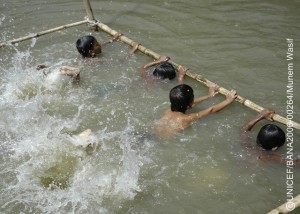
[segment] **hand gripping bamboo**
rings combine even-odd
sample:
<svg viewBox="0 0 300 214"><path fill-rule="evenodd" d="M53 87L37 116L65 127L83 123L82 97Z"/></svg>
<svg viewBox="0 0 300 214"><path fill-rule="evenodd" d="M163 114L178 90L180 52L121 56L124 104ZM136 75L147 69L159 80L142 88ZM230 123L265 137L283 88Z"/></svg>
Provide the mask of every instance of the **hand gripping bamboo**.
<svg viewBox="0 0 300 214"><path fill-rule="evenodd" d="M236 99L234 100L258 112L261 112L264 108L258 105L250 100L238 95ZM274 114L272 118L274 121L287 125L287 126L292 127L298 130L300 130L300 124L296 122L289 120L288 119L277 114ZM192 73L189 69L186 74L186 75L195 80L207 86L212 82L205 78L201 75L194 73ZM113 36L118 33L118 32L112 29L103 23L99 22L89 21L90 24L92 24L96 25L105 32ZM154 59L158 59L160 56L159 54L139 44L138 49L138 50L145 54L150 56L154 58ZM119 37L121 41L129 45L133 46L136 42L127 37L123 35ZM220 94L227 95L230 91L222 87L218 87L218 91ZM180 65L170 60L169 61L173 66L177 67Z"/></svg>

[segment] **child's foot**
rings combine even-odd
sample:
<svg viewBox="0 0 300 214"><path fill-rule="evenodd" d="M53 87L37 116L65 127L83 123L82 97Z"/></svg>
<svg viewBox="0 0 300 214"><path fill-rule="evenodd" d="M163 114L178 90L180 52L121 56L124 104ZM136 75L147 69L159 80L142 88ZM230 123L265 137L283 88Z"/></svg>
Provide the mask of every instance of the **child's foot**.
<svg viewBox="0 0 300 214"><path fill-rule="evenodd" d="M80 69L78 68L73 67L69 66L61 66L59 70L61 74L66 75L72 76L76 76L80 73Z"/></svg>
<svg viewBox="0 0 300 214"><path fill-rule="evenodd" d="M36 69L39 70L44 69L50 67L44 64L40 64L36 66Z"/></svg>
<svg viewBox="0 0 300 214"><path fill-rule="evenodd" d="M81 132L78 136L82 137L86 137L90 135L92 133L91 129L86 129L85 131Z"/></svg>

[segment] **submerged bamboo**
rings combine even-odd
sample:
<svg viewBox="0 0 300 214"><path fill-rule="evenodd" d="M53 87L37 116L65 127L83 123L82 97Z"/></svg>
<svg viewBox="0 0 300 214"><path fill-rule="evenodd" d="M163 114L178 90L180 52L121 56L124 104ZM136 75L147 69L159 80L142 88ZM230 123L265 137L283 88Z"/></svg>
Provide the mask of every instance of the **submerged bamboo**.
<svg viewBox="0 0 300 214"><path fill-rule="evenodd" d="M261 112L264 108L258 105L250 100L239 95L236 99L236 101L248 107L253 110L258 111L256 112ZM274 114L272 118L273 120L286 125L290 127L292 127L298 130L300 130L300 124L287 119L287 118L281 116L277 114ZM189 70L188 70L186 74L188 76L207 86L212 82L205 78L201 75L193 73ZM108 26L100 22L97 22L89 21L89 23L97 25L98 27L109 34L113 36L118 33L118 32L112 29ZM154 58L155 59L157 59L161 56L159 54L139 44L138 49L138 50L145 54L150 56ZM133 46L136 42L127 37L123 35L119 37L120 40L125 43L132 46ZM218 87L218 92L226 96L229 92L230 91L222 87ZM170 60L168 61L176 67L180 65Z"/></svg>
<svg viewBox="0 0 300 214"><path fill-rule="evenodd" d="M43 35L47 34L61 30L76 26L83 24L88 23L88 20L84 20L82 21L81 21L65 25L54 28L47 30L32 34L31 34L27 36L16 39L11 40L6 42L0 43L0 47L7 46L5 45L14 44L23 41L38 37Z"/></svg>
<svg viewBox="0 0 300 214"><path fill-rule="evenodd" d="M300 207L300 193L299 195L293 198L292 200L281 205L268 213L269 214L285 214L290 212L298 207Z"/></svg>

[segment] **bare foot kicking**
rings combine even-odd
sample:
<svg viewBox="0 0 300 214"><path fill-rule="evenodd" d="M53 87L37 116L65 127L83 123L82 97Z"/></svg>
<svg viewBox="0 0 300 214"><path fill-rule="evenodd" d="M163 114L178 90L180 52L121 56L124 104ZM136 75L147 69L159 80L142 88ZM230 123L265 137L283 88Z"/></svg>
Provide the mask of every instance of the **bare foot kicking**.
<svg viewBox="0 0 300 214"><path fill-rule="evenodd" d="M67 66L61 66L59 70L61 74L71 76L76 76L80 73L80 69L75 67Z"/></svg>

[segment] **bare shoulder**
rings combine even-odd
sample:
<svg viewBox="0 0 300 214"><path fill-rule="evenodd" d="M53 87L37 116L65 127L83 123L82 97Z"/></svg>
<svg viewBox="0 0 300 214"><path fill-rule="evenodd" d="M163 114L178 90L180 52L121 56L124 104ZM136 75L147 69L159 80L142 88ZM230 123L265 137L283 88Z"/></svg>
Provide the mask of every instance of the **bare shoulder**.
<svg viewBox="0 0 300 214"><path fill-rule="evenodd" d="M168 109L164 111L162 115L161 119L166 119L170 121L174 120L178 121L179 119L183 119L187 117L186 113L185 115L184 113L171 111L171 109Z"/></svg>
<svg viewBox="0 0 300 214"><path fill-rule="evenodd" d="M174 112L169 109L163 112L162 116L157 122L154 127L154 130L155 134L161 137L168 137L173 135L177 132L184 130L189 124L187 123L186 122L187 115L183 114L185 113L178 112Z"/></svg>

